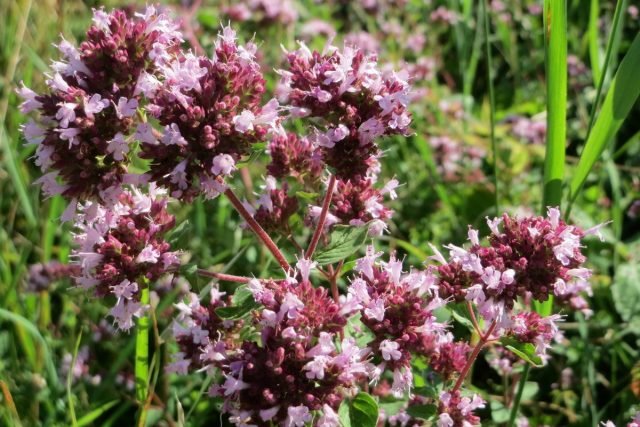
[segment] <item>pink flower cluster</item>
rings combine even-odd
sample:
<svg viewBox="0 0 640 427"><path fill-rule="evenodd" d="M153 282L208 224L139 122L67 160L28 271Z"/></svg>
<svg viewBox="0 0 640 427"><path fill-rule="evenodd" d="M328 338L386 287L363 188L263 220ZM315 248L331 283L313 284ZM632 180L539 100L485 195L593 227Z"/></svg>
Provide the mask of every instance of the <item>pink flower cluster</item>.
<svg viewBox="0 0 640 427"><path fill-rule="evenodd" d="M352 338L344 338L336 345L337 337L343 335L346 321L340 306L331 299L323 288L316 288L310 283L308 273L312 266L305 259L298 262L298 280L291 278L278 281L253 279L246 287L262 307L251 315L244 326L250 328L258 339L240 339L234 325L241 321L222 320L216 312L216 308L226 307L226 303L220 301L220 294L214 291L209 307L202 307L194 295L188 305L180 304L181 315L174 330L181 350L173 369L186 374L188 369L219 368L223 378L222 384L214 385L210 391L211 395L225 397L224 411L230 414L230 420L237 425L260 425L270 422L279 425L302 426L310 422L315 411L320 417L317 425L338 426L337 409L349 389L354 389L359 382L368 378L371 366L366 359L370 348L360 348Z"/></svg>
<svg viewBox="0 0 640 427"><path fill-rule="evenodd" d="M256 44L250 43L244 46L237 44L235 31L226 26L217 37L213 58L199 57L189 52L178 54L159 70L159 76L149 88L146 94L151 101L146 110L164 129L160 135L156 135L148 123L140 123L136 134L141 143L141 157L152 160L147 178L169 189L173 197L188 201L201 193L210 198L224 192L225 186L222 179L236 170L236 163L243 156L249 153L252 145L262 140L270 132L280 132L279 105L275 99L261 107L261 98L264 92L265 81L258 64L255 60Z"/></svg>
<svg viewBox="0 0 640 427"><path fill-rule="evenodd" d="M170 251L170 245L163 238L164 234L174 226L175 219L166 210L166 199L155 198L155 192L152 187L149 196L138 190L124 191L119 195L119 201L110 207L106 207L96 202L87 202L81 205L77 224L77 231L74 237L78 248L73 252L74 262L80 266L80 276L75 279L78 285L86 289L91 289L97 297L114 298L116 302L110 313L119 329L128 330L133 326L133 316L139 316L146 308L140 304L140 285L143 281L153 283L178 263L178 258L175 252Z"/></svg>
<svg viewBox="0 0 640 427"><path fill-rule="evenodd" d="M332 169L338 178L345 180L358 180L364 178L378 155L378 148L374 140L381 136L408 133L411 119L407 109L409 93L409 84L397 75L383 76L377 68L377 59L375 55L367 55L362 50L348 46L341 50L329 45L324 54L309 50L302 42L300 49L287 53L288 69L278 71L282 75L280 98L292 106L291 115L295 117L311 117L322 120L323 126L310 136L317 147L321 149L323 161Z"/></svg>
<svg viewBox="0 0 640 427"><path fill-rule="evenodd" d="M438 173L445 182L482 182L486 177L482 171L482 164L486 154L482 148L464 144L445 135L443 136L434 136L429 138L429 143L432 149Z"/></svg>
<svg viewBox="0 0 640 427"><path fill-rule="evenodd" d="M570 300L583 301L578 292L586 290L591 271L583 266L585 259L581 252L581 240L585 235L598 233L598 227L584 231L561 220L559 209L550 208L546 217L515 218L505 214L502 218L486 219L491 232L488 247L481 246L477 230L469 229L469 239L471 246L468 250L454 245L445 246L450 252L449 262L438 251L435 258L442 264L433 270L437 276L441 298L453 298L457 301L470 301L477 305L482 316L490 322L495 321L509 323L509 314L518 297L544 301L551 295Z"/></svg>
<svg viewBox="0 0 640 427"><path fill-rule="evenodd" d="M46 196L61 194L74 201L90 198L109 204L116 200L123 183L127 182L127 166L134 124L144 87L182 40L176 26L153 7L148 7L145 13L130 17L118 10L108 14L102 10L94 10L93 24L87 33L87 40L77 48L63 38L57 46L63 58L52 63L52 74L47 81L48 93L40 95L23 86L18 92L24 100L20 110L25 113L38 109L41 117L41 125L31 121L24 126L23 132L28 143L36 145L35 163L46 174L35 182L41 184Z"/></svg>

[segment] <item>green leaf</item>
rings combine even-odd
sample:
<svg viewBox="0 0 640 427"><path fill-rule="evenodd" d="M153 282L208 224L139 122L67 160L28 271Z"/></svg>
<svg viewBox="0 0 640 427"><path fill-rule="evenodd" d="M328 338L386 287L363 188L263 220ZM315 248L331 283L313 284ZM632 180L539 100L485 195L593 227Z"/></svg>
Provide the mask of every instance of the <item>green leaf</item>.
<svg viewBox="0 0 640 427"><path fill-rule="evenodd" d="M424 404L420 405L409 406L406 411L409 415L415 418L419 418L427 420L431 418L435 415L437 411L437 407L433 404Z"/></svg>
<svg viewBox="0 0 640 427"><path fill-rule="evenodd" d="M239 287L234 294L232 301L233 306L219 308L215 310L216 313L220 318L230 320L237 320L243 317L259 306L259 305L254 299L250 291L245 287Z"/></svg>
<svg viewBox="0 0 640 427"><path fill-rule="evenodd" d="M502 424L506 423L509 419L510 414L508 408L505 407L503 403L494 400L490 402L491 414L492 421L497 424Z"/></svg>
<svg viewBox="0 0 640 427"><path fill-rule="evenodd" d="M320 197L320 194L315 192L298 191L294 194L298 197L308 200L314 200Z"/></svg>
<svg viewBox="0 0 640 427"><path fill-rule="evenodd" d="M590 172L608 144L613 138L628 115L635 102L640 95L640 78L638 78L638 69L640 69L640 33L638 33L618 69L612 81L600 111L589 135L570 184L570 196L571 202L576 198Z"/></svg>
<svg viewBox="0 0 640 427"><path fill-rule="evenodd" d="M368 226L357 227L349 226L336 226L331 234L331 239L329 244L322 250L318 252L314 258L320 265L325 265L334 263L345 259L357 251L365 242L368 231Z"/></svg>
<svg viewBox="0 0 640 427"><path fill-rule="evenodd" d="M467 309L465 305L461 304L449 304L450 311L455 320L460 323L471 331L475 330L473 323L470 319L470 316Z"/></svg>
<svg viewBox="0 0 640 427"><path fill-rule="evenodd" d="M168 233L166 237L166 241L173 247L177 246L181 238L185 236L185 235L191 228L190 224L188 220L184 220L177 226Z"/></svg>
<svg viewBox="0 0 640 427"><path fill-rule="evenodd" d="M361 392L354 397L350 402L345 400L341 405L338 412L339 419L343 427L376 427L378 418L378 405L374 399L367 393Z"/></svg>
<svg viewBox="0 0 640 427"><path fill-rule="evenodd" d="M505 348L521 358L521 359L535 367L539 367L543 366L543 362L541 358L536 354L534 345L530 343L522 343L518 341L511 337L503 337L500 341Z"/></svg>
<svg viewBox="0 0 640 427"><path fill-rule="evenodd" d="M616 309L624 321L631 323L635 323L640 322L640 264L636 263L625 263L618 266L613 284L611 288L613 298ZM636 334L640 334L639 330Z"/></svg>

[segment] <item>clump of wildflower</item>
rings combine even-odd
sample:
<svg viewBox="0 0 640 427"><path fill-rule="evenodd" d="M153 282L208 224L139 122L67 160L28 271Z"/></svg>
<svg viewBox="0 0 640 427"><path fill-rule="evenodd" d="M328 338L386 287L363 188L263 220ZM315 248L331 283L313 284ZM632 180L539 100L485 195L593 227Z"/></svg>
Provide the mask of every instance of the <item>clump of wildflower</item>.
<svg viewBox="0 0 640 427"><path fill-rule="evenodd" d="M133 317L141 314L145 308L140 303L140 285L144 282L153 282L179 263L175 252L170 251L170 245L163 238L164 234L174 226L175 220L166 210L167 200L157 197L154 187L150 185L150 195L146 195L134 188L130 191L122 191L117 202L108 208L95 202L87 202L81 205L76 224L75 242L77 246L72 255L75 263L80 267L81 273L75 280L80 287L93 290L95 295L102 298L109 297L115 298L116 302L110 313L119 329L128 331L133 325Z"/></svg>
<svg viewBox="0 0 640 427"><path fill-rule="evenodd" d="M455 11L450 10L443 6L440 6L430 14L430 20L434 23L438 23L446 25L453 25L457 22L459 18Z"/></svg>
<svg viewBox="0 0 640 427"><path fill-rule="evenodd" d="M376 261L382 254L369 245L364 258L357 260L355 269L360 275L353 279L349 287L347 296L342 298L343 311L360 311L362 321L373 333L375 337L369 345L376 357L379 373L387 369L393 372L392 392L397 396L409 391L412 384L411 363L412 353L431 355L443 343L451 341L451 335L445 332L445 325L437 323L432 311L445 303L437 295L434 277L421 271L402 272L402 262L393 257L387 262Z"/></svg>
<svg viewBox="0 0 640 427"><path fill-rule="evenodd" d="M454 245L447 245L451 258L448 262L439 252L435 257L442 264L436 268L440 293L443 298L452 297L458 301L471 301L475 303L484 317L490 320L506 320L505 314L512 309L517 298L531 296L534 300L543 301L551 295L562 295L579 283L581 287L586 286L591 271L584 267L585 258L581 252L581 239L588 234L599 234L599 226L585 231L578 227L566 224L561 218L557 208L549 208L547 217L538 216L519 218L504 214L502 218L486 219L491 232L488 246L481 246L477 230L469 229L471 246L468 250Z"/></svg>
<svg viewBox="0 0 640 427"><path fill-rule="evenodd" d="M297 19L298 15L295 5L291 0L249 0L247 1L236 2L232 5L223 9L223 13L231 19L237 21L246 21L251 20L258 23L276 23L286 25L293 23Z"/></svg>
<svg viewBox="0 0 640 427"><path fill-rule="evenodd" d="M316 146L321 148L324 161L340 179L356 181L365 177L378 153L378 148L374 141L377 137L396 134L407 134L411 118L407 110L409 85L396 74L384 78L378 69L376 55L366 55L363 50L348 46L341 50L330 46L324 54L315 51L311 52L302 42L299 50L287 53L288 70L280 70L282 95L291 106L291 115L295 117L311 117L322 119L322 129L317 129L310 137Z"/></svg>
<svg viewBox="0 0 640 427"><path fill-rule="evenodd" d="M435 157L438 172L444 181L449 182L481 182L485 177L482 171L482 164L486 154L482 148L463 144L447 136L434 136L429 139L429 143L434 151L434 159Z"/></svg>
<svg viewBox="0 0 640 427"><path fill-rule="evenodd" d="M368 32L364 31L360 31L356 32L352 32L345 35L344 41L345 45L352 46L360 49L369 54L375 54L379 51L380 43L373 35Z"/></svg>
<svg viewBox="0 0 640 427"><path fill-rule="evenodd" d="M513 353L500 346L492 346L487 355L487 360L490 366L496 370L501 376L505 376L510 375L513 371L515 366L523 365L525 362Z"/></svg>
<svg viewBox="0 0 640 427"><path fill-rule="evenodd" d="M175 24L149 6L144 13L131 18L118 9L108 14L102 9L94 10L93 24L87 33L87 39L77 48L63 38L57 46L63 56L61 60L53 62L53 73L47 81L48 92L40 95L23 86L18 92L25 100L21 107L23 113L39 110L44 128L32 121L24 125L23 132L28 143L36 145L35 162L45 174L36 183L42 184L43 194L50 196L61 194L72 201L73 208L78 200L93 199L108 204L116 201L122 185L126 180L128 157L137 109L142 102L143 89L153 80L158 66L163 64L168 54L178 48L181 39Z"/></svg>
<svg viewBox="0 0 640 427"><path fill-rule="evenodd" d="M85 345L80 348L77 353L75 362L72 366L73 360L73 355L69 353L63 354L62 364L60 368L60 377L66 378L70 373L73 384L79 381L84 381L92 385L99 385L102 379L99 374L91 375L89 363L90 358L89 347Z"/></svg>
<svg viewBox="0 0 640 427"><path fill-rule="evenodd" d="M51 284L61 280L79 274L79 270L77 265L64 264L57 261L50 261L45 263L38 263L30 265L25 279L27 290L30 292L38 292L50 290Z"/></svg>
<svg viewBox="0 0 640 427"><path fill-rule="evenodd" d="M223 178L233 173L240 158L249 153L252 145L262 140L269 132L280 131L277 100L272 100L262 107L261 98L264 92L265 80L255 59L256 45L250 42L243 46L236 43L236 33L229 27L225 27L217 37L213 59L187 53L180 53L169 60L160 70L159 82L148 95L152 100L147 110L164 128L160 136L156 136L147 122L138 125L137 134L142 150L141 157L151 160L149 178L170 190L172 196L187 201L200 194L210 198L215 197L226 189Z"/></svg>
<svg viewBox="0 0 640 427"><path fill-rule="evenodd" d="M561 320L561 315L553 315L546 317L542 317L537 313L532 311L519 313L514 315L511 320L511 325L503 332L504 336L512 338L522 343L527 343L534 344L536 354L542 358L547 359L546 351L550 346L550 342L559 340L562 335L559 331L556 322Z"/></svg>
<svg viewBox="0 0 640 427"><path fill-rule="evenodd" d="M547 127L546 126L546 121L533 118L531 118L517 116L511 119L512 123L512 126L511 130L514 136L532 144L543 144L545 140Z"/></svg>
<svg viewBox="0 0 640 427"><path fill-rule="evenodd" d="M227 349L233 348L233 342L225 338L234 336L243 321L225 320L216 313L217 309L229 306L229 301L225 297L225 293L219 291L216 287L212 287L208 303L202 304L197 295L193 293L187 295L186 300L174 305L180 312L172 326L173 334L179 346L179 352L174 355L174 361L168 366L167 371L185 375L192 370L200 370L225 359Z"/></svg>
<svg viewBox="0 0 640 427"><path fill-rule="evenodd" d="M485 407L485 401L479 396L474 394L470 397L462 396L458 390L454 392L442 392L439 397L438 416L436 425L439 427L477 426L481 425L479 417L475 415L473 411Z"/></svg>

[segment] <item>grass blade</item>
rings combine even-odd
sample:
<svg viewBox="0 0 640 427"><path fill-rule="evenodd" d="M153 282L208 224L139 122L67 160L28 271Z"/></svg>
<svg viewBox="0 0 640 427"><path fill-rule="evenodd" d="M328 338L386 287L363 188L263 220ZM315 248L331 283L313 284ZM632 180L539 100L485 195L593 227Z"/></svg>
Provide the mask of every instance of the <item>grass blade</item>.
<svg viewBox="0 0 640 427"><path fill-rule="evenodd" d="M35 338L41 345L43 356L50 383L53 389L57 389L59 385L59 382L55 366L53 362L49 348L46 341L40 333L34 324L24 317L4 309L0 307L0 319L4 319L22 327L27 332Z"/></svg>
<svg viewBox="0 0 640 427"><path fill-rule="evenodd" d="M599 42L599 0L591 0L590 5L590 9L588 29L589 55L594 85L597 85L600 80L601 72L601 58L600 60L601 48Z"/></svg>
<svg viewBox="0 0 640 427"><path fill-rule="evenodd" d="M496 216L500 216L499 199L498 165L498 155L495 134L495 100L492 69L491 48L489 34L489 16L487 12L486 0L481 1L484 25L485 46L486 48L485 52L487 64L487 76L489 92L490 110L490 134L493 162L493 174L495 190L495 202Z"/></svg>
<svg viewBox="0 0 640 427"><path fill-rule="evenodd" d="M104 414L110 409L120 402L119 400L114 400L106 403L93 410L78 420L77 425L79 427L83 427L91 424L97 419Z"/></svg>
<svg viewBox="0 0 640 427"><path fill-rule="evenodd" d="M610 63L615 39L618 32L618 27L621 20L622 12L624 1L618 0L617 2L613 20L612 29L607 44L604 62L601 71L598 63L597 72L594 67L594 79L597 73L598 79L596 97L591 108L589 124L587 134L587 139L592 129L595 118L595 113L597 110L600 100L609 64Z"/></svg>
<svg viewBox="0 0 640 427"><path fill-rule="evenodd" d="M628 115L635 102L640 95L640 80L637 73L640 68L640 33L635 38L619 67L608 91L600 111L589 135L570 184L570 205L574 202L591 170Z"/></svg>
<svg viewBox="0 0 640 427"><path fill-rule="evenodd" d="M547 89L546 93L547 101L547 123L546 146L544 165L542 213L545 213L548 206L560 207L562 198L562 186L564 177L565 157L567 89L567 20L566 13L567 7L566 0L545 0L544 12L546 75ZM551 314L553 303L553 295L542 303L534 302L534 309L543 316Z"/></svg>
<svg viewBox="0 0 640 427"><path fill-rule="evenodd" d="M72 426L75 427L78 425L75 412L75 408L72 397L72 391L71 391L73 375L74 368L77 360L77 356L82 336L82 329L77 338L72 359L67 375L66 382L67 399Z"/></svg>
<svg viewBox="0 0 640 427"><path fill-rule="evenodd" d="M543 213L547 206L560 206L562 195L562 183L564 176L566 128L567 80L567 35L566 0L545 0L546 62L547 96L547 125L546 148L544 167L544 182Z"/></svg>
<svg viewBox="0 0 640 427"><path fill-rule="evenodd" d="M147 412L145 403L147 399L148 388L149 384L149 331L150 325L149 302L149 284L147 280L140 280L141 285L140 304L148 310L139 317L136 327L136 341L135 364L135 384L136 398L140 405L139 417L138 418L140 424L144 425L146 418Z"/></svg>

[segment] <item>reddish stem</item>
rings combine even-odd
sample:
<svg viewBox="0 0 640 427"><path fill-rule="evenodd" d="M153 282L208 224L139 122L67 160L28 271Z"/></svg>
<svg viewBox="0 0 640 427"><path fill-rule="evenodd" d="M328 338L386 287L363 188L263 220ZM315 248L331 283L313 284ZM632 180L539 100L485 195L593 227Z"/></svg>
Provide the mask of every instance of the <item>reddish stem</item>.
<svg viewBox="0 0 640 427"><path fill-rule="evenodd" d="M305 255L306 259L311 259L312 256L316 248L320 238L323 232L324 226L330 205L336 182L336 179L334 175L331 175L327 188L320 215L318 219L317 226L316 230L315 230Z"/></svg>
<svg viewBox="0 0 640 427"><path fill-rule="evenodd" d="M252 279L247 277L241 276L232 275L223 273L213 272L203 269L197 269L197 274L200 276L213 278L224 281L239 283L247 283Z"/></svg>
<svg viewBox="0 0 640 427"><path fill-rule="evenodd" d="M468 300L466 304L470 314L471 320L476 332L477 332L479 336L482 336L482 333L476 318L475 313L473 307L469 301Z"/></svg>
<svg viewBox="0 0 640 427"><path fill-rule="evenodd" d="M497 325L497 321L493 321L486 333L486 334L480 336L480 340L479 341L474 348L469 358L453 388L452 393L456 392L461 386L467 376L477 357L480 352L489 339Z"/></svg>
<svg viewBox="0 0 640 427"><path fill-rule="evenodd" d="M330 270L331 276L330 278L331 290L334 301L337 303L339 302L339 293L337 283L337 279L340 275L340 271L343 265L343 261L340 261L340 262L334 272L332 265L331 267L330 265Z"/></svg>
<svg viewBox="0 0 640 427"><path fill-rule="evenodd" d="M283 269L287 272L291 269L285 257L270 237L253 217L247 210L242 203L229 187L224 192L225 195L230 201L233 206L243 218L249 226L274 256Z"/></svg>

